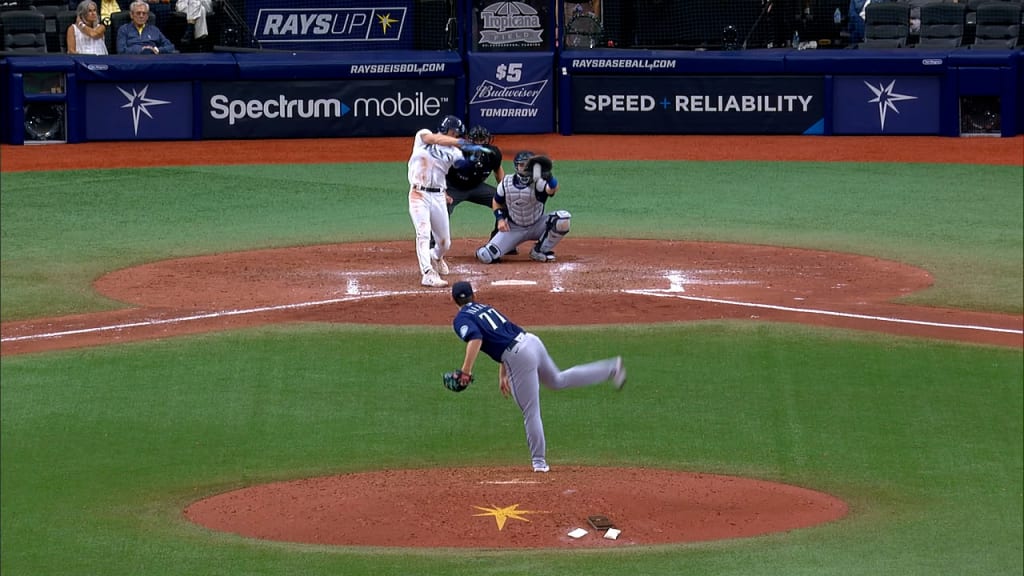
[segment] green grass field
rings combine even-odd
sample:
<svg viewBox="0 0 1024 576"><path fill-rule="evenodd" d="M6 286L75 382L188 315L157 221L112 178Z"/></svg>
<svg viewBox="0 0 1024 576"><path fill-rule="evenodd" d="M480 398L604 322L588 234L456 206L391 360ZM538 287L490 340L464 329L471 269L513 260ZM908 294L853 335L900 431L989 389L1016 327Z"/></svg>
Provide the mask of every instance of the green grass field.
<svg viewBox="0 0 1024 576"><path fill-rule="evenodd" d="M703 322L652 326L534 327L563 366L619 353L630 363L630 386L620 395L596 388L542 396L551 464L644 466L743 475L797 484L833 493L851 503L851 515L838 523L763 537L709 543L582 552L459 550L414 551L293 545L255 541L207 531L182 519L181 508L206 494L271 480L390 467L514 464L524 462L521 415L495 391L481 388L453 397L433 377L461 358L463 346L447 327L388 328L326 324L277 326L79 350L9 357L0 359L0 572L6 575L385 574L405 575L724 574L747 575L1024 574L1024 354L1019 350L767 323ZM564 187L553 206L573 211L573 236L719 240L830 249L902 260L930 270L937 285L907 298L914 303L1020 313L1024 307L1024 176L1020 167L828 163L563 162L558 176ZM0 205L0 313L4 321L120 307L90 292L90 281L109 270L169 257L262 247L410 237L403 163L353 165L204 167L4 174ZM452 224L457 237L485 237L492 223L486 210L470 205L457 209ZM492 381L497 366L479 363L478 378ZM587 425L596 418L608 423L600 430Z"/></svg>

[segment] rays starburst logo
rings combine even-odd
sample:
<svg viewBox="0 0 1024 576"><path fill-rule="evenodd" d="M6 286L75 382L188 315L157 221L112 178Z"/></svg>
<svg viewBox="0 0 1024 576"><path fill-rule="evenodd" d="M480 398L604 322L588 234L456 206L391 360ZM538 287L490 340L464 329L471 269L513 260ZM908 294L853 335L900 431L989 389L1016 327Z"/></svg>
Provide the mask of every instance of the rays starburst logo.
<svg viewBox="0 0 1024 576"><path fill-rule="evenodd" d="M899 115L899 110L895 104L897 102L917 99L917 96L901 94L895 92L895 88L896 80L892 80L887 86L880 82L877 87L866 81L863 83L874 93L875 97L868 100L868 103L877 103L878 107L881 130L884 132L887 112L891 110Z"/></svg>
<svg viewBox="0 0 1024 576"><path fill-rule="evenodd" d="M384 34L387 34L389 28L398 22L398 20L391 17L390 13L386 14L380 14L376 16Z"/></svg>
<svg viewBox="0 0 1024 576"><path fill-rule="evenodd" d="M116 88L126 97L127 102L120 107L123 109L130 109L132 113L134 132L137 137L138 135L140 116L143 115L153 120L153 117L149 110L149 106L154 106L170 104L170 101L159 100L147 97L147 93L149 86L148 84L140 90L133 88L130 93L119 86Z"/></svg>
<svg viewBox="0 0 1024 576"><path fill-rule="evenodd" d="M479 517L490 516L494 517L499 531L503 530L507 520L512 519L527 522L531 521L523 515L530 514L542 514L547 512L540 511L518 510L519 504L514 504L504 507L493 506L489 508L485 507L475 506L473 507L484 512L472 516Z"/></svg>

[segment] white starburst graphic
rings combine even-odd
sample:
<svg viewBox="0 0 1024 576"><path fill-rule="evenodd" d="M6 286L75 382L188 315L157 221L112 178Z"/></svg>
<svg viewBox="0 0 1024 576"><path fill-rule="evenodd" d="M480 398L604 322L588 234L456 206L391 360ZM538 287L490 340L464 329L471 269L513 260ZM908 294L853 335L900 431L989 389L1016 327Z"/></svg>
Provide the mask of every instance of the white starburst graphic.
<svg viewBox="0 0 1024 576"><path fill-rule="evenodd" d="M878 103L881 130L884 131L887 111L891 110L899 115L899 111L894 102L917 99L917 96L906 95L893 92L896 80L894 80L884 87L880 81L877 88L867 81L864 81L865 85L875 94L875 98L868 100L869 103Z"/></svg>
<svg viewBox="0 0 1024 576"><path fill-rule="evenodd" d="M117 88L129 101L120 108L130 108L133 116L134 132L137 137L138 131L140 114L144 114L151 119L153 118L148 109L149 106L163 105L172 103L169 101L165 101L148 98L146 94L149 88L148 84L138 92L134 87L130 93L118 86Z"/></svg>

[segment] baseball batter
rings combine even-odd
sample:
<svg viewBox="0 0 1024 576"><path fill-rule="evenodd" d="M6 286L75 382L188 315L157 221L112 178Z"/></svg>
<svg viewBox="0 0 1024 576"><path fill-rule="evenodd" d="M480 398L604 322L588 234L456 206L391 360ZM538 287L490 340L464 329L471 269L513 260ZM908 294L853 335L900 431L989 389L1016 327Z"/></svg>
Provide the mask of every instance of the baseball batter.
<svg viewBox="0 0 1024 576"><path fill-rule="evenodd" d="M476 125L468 130L466 137L471 143L480 145L483 149L475 162L462 167L455 166L446 174L447 192L449 198L448 209L449 217L460 203L467 201L490 208L496 190L495 186L504 178L505 173L502 167L502 150L493 143L493 136L484 125ZM497 232L497 222L494 227L489 237L493 237ZM495 185L486 182L494 174ZM431 248L436 243L432 237Z"/></svg>
<svg viewBox="0 0 1024 576"><path fill-rule="evenodd" d="M473 381L472 372L478 354L482 351L499 363L499 384L501 393L507 397L511 395L522 411L527 442L534 472L548 472L550 469L546 459L546 444L539 402L539 387L541 383L553 390L590 386L609 380L618 391L622 388L626 379L626 373L621 356L572 367L562 372L553 361L541 339L521 328L493 307L474 301L474 293L470 282L461 281L454 284L452 290L453 300L460 308L453 321L454 332L466 343L465 357L460 372L464 385L455 390L459 391Z"/></svg>
<svg viewBox="0 0 1024 576"><path fill-rule="evenodd" d="M545 214L545 203L558 192L558 181L549 171L543 173L540 166L535 166L531 159L538 159L531 151L521 151L514 158L515 172L504 177L497 187L492 204L497 225L498 233L476 252L478 260L486 264L497 262L500 258L516 249L520 243L530 240L536 241L530 252L530 257L535 261L550 262L555 260L554 248L570 230L571 213L562 209Z"/></svg>
<svg viewBox="0 0 1024 576"><path fill-rule="evenodd" d="M446 175L452 166L464 166L475 160L474 154L482 153L482 147L459 139L464 130L464 125L458 117L449 115L442 119L436 133L424 128L416 133L411 156L408 163L409 199L409 211L415 230L415 240L418 262L422 276L422 286L441 287L449 285L441 276L449 274L449 268L444 258L451 245L449 218L447 206ZM431 235L436 239L434 248L430 247Z"/></svg>

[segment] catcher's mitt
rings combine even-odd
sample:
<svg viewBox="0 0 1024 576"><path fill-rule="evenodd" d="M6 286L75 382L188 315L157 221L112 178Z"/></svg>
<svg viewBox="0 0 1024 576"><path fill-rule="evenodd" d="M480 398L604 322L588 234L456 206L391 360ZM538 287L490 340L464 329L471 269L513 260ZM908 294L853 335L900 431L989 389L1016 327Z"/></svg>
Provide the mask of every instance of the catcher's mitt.
<svg viewBox="0 0 1024 576"><path fill-rule="evenodd" d="M460 392L466 389L474 380L473 375L462 371L460 368L456 370L447 372L443 374L443 383L446 388L454 392Z"/></svg>
<svg viewBox="0 0 1024 576"><path fill-rule="evenodd" d="M540 166L542 172L550 172L555 165L548 156L531 156L526 162L526 170L533 172L537 172L537 166Z"/></svg>

